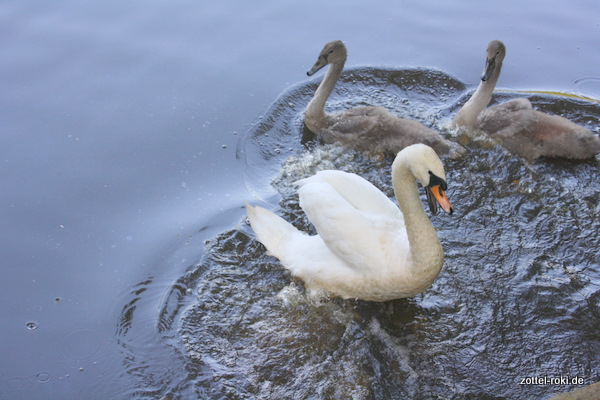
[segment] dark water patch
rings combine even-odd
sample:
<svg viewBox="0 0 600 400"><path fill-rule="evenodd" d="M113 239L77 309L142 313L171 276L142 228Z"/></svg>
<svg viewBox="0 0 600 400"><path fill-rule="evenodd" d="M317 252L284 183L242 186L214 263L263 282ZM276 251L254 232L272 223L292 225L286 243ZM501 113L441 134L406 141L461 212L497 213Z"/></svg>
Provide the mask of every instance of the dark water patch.
<svg viewBox="0 0 600 400"><path fill-rule="evenodd" d="M600 306L599 203L598 161L574 162L542 160L530 165L495 145L479 139L466 142L468 154L459 160L444 159L454 216L432 216L445 252L445 265L431 289L413 298L381 303L306 297L301 281L297 281L272 257L268 256L244 218L233 228L214 235L206 241L202 257L169 285L154 322L161 341L151 362L136 365L136 349L131 349L130 372L152 389L138 392L141 399L162 395L171 398L260 399L283 398L315 399L464 398L482 399L543 398L560 391L573 390L576 386L519 385L522 378L534 376L577 376L589 383L600 380L597 366L600 361ZM246 189L266 206L302 230L315 233L300 207L293 182L322 169L339 169L360 174L392 198L390 173L391 159L376 160L368 156L303 139L303 111L317 84L314 80L286 91L241 142L237 153L246 165ZM464 85L436 71L414 70L403 71L366 69L349 70L333 93L331 108L383 103L393 112L408 115L434 127L452 140L457 140L447 128L451 111L464 96ZM578 122L600 116L600 106L591 103L580 109L571 99L566 100L577 111L568 113ZM132 337L125 317L123 339ZM152 361L163 367L159 375L152 371ZM176 363L157 360L169 355ZM137 290L152 289L151 281ZM144 299L144 290L135 295Z"/></svg>

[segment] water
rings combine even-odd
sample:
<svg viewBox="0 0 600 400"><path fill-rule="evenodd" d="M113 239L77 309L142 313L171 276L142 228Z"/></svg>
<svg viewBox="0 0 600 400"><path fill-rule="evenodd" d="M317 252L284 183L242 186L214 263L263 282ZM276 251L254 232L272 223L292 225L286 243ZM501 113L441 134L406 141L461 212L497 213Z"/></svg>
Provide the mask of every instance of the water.
<svg viewBox="0 0 600 400"><path fill-rule="evenodd" d="M463 1L460 5L408 2L392 7L386 4L336 3L320 4L267 2L260 5L181 2L176 6L149 1L142 8L110 1L92 5L68 1L50 5L28 2L0 5L2 57L0 61L2 133L1 207L2 229L2 362L0 369L0 398L286 398L325 398L456 397L492 398L541 397L577 387L572 385L521 386L518 379L535 375L583 377L586 384L598 380L598 206L597 161L574 163L543 161L529 166L480 138L454 137L447 127L448 119L478 82L487 40L500 37L509 47L497 100L513 97L516 90L547 90L598 98L598 7L594 2L525 4L493 12L488 4ZM257 242L243 218L243 200L265 205L309 230L289 182L318 169L335 167L361 173L390 195L388 159L375 163L364 156L316 146L302 130L301 112L322 74L307 81L305 73L326 41L341 37L349 46L349 70L328 106L333 109L366 103L380 104L397 113L418 119L469 147L469 158L445 161L455 215L433 217L446 253L446 264L433 288L416 298L380 304L335 300L313 302L305 298L302 289ZM569 116L597 132L598 108L596 101L539 94L531 97L538 108Z"/></svg>
<svg viewBox="0 0 600 400"><path fill-rule="evenodd" d="M598 169L597 161L568 163L553 160L530 166L483 139L459 138L469 146L469 156L461 160L445 159L450 196L456 211L453 216L435 216L433 220L445 249L447 263L431 289L414 298L379 304L357 301L307 299L302 289L257 242L245 221L208 242L205 258L187 272L192 280L174 287L195 287L195 297L169 296L166 308L179 309L180 319L166 319L169 334L177 330L188 373L174 392L222 398L493 398L542 397L553 392L551 387L522 387L518 377L536 376L540 371L597 381L600 344L598 333L599 259L597 234L600 187L593 178ZM310 98L310 84L293 88L279 99L239 148L249 165L255 157L282 166L270 185L278 194L261 199L303 230L315 232L299 207L292 182L322 169L336 168L361 174L392 196L389 174L391 160L379 161L332 146L301 145L296 139L302 136L301 112L292 111ZM351 104L365 98L379 99L383 90L392 98L403 98L408 87L412 98L391 109L404 116L406 109L451 137L452 133L445 128L457 102L463 102L461 83L436 71L360 69L348 71L333 97ZM600 111L599 105L538 95L531 98L538 107L558 103L565 114L584 123ZM246 183L253 193L266 193L250 168Z"/></svg>

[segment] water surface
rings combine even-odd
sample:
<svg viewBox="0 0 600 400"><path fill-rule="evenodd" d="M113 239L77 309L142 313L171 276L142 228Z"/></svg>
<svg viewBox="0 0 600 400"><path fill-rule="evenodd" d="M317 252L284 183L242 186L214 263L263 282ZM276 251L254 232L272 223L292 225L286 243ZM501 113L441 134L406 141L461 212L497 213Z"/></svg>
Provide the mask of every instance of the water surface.
<svg viewBox="0 0 600 400"><path fill-rule="evenodd" d="M545 397L557 389L549 386L521 386L519 377L531 377L542 371L593 381L598 380L597 362L600 349L598 299L600 295L597 238L600 187L594 181L599 165L597 161L570 163L547 160L531 166L483 138L456 136L445 128L454 109L464 101L462 84L441 72L421 69L402 70L354 69L346 73L330 104L335 108L355 105L366 98L381 100L384 91L391 102L382 101L399 115L416 118L469 146L469 156L459 160L445 159L449 185L448 193L457 211L451 216L443 215L432 217L447 255L444 268L431 289L416 297L381 304L340 299L313 299L306 296L301 282L294 281L274 258L267 256L244 219L232 230L221 233L208 242L204 258L175 284L161 314L161 331L183 355L186 374L171 390L178 394L224 398L496 398ZM364 155L314 143L306 137L296 105L308 101L313 84L292 88L277 101L240 146L239 154L250 166L261 166L257 159L282 166L269 185L277 194L269 195L255 178L256 168L248 169L246 184L252 193L262 193L260 200L300 228L315 233L299 206L292 182L323 169L340 169L360 174L392 196L389 174L391 160L378 161ZM530 99L542 110L548 104L560 106L566 115L584 124L600 112L598 104L533 94ZM500 99L522 95L504 93Z"/></svg>
<svg viewBox="0 0 600 400"><path fill-rule="evenodd" d="M493 10L490 3L464 1L459 4L409 1L393 6L383 2L263 3L148 2L142 5L105 2L85 5L70 1L48 4L27 1L0 5L1 147L2 278L0 395L10 399L211 397L274 398L297 392L299 397L385 398L392 395L414 396L422 386L424 399L439 395L517 397L521 394L542 397L573 386L520 387L515 380L523 374L579 374L589 382L598 379L597 360L598 277L597 232L597 162L569 163L542 161L530 167L483 140L452 136L446 122L476 84L483 67L483 51L489 39L501 38L509 48L497 101L515 96L515 90L543 90L598 98L598 5L594 2L506 3L505 9ZM367 103L384 105L396 113L416 118L454 140L466 140L471 158L446 163L456 217L433 217L448 257L436 286L418 298L382 304L330 301L312 304L276 261L266 256L243 219L243 200L261 203L309 229L289 182L322 167L348 169L367 177L389 194L389 160L376 164L362 156L316 146L302 131L301 113L322 74L308 80L305 75L325 41L343 38L349 49L348 74L329 105L332 109ZM538 95L532 98L537 107L568 116L597 132L598 104L570 97ZM439 81L447 85L440 91L430 86ZM336 371L327 380L323 371Z"/></svg>

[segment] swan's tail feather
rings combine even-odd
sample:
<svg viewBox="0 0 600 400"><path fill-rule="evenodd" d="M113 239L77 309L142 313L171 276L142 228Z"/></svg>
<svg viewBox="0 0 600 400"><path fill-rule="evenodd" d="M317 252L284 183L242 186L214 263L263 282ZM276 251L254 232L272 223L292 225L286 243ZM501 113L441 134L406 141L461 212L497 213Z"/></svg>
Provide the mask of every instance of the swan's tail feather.
<svg viewBox="0 0 600 400"><path fill-rule="evenodd" d="M291 242L299 235L306 235L300 231L284 219L261 207L257 206L254 207L246 202L246 209L250 224L258 239L267 249L269 254L281 259L286 253L286 249Z"/></svg>

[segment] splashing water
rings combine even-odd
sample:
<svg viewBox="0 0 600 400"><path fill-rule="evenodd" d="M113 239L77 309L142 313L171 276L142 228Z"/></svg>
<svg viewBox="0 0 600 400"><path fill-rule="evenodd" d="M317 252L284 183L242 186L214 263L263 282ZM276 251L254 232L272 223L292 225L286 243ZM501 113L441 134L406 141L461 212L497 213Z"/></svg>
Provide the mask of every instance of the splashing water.
<svg viewBox="0 0 600 400"><path fill-rule="evenodd" d="M450 117L467 97L463 84L435 70L380 70L365 68L345 72L327 106L329 110L367 103L383 105L400 116L416 119L467 146L470 152L460 160L443 159L448 179L448 195L455 208L454 216L440 215L431 217L445 251L445 263L440 275L429 290L413 298L382 303L306 297L301 281L297 281L257 242L245 219L234 229L216 235L207 242L202 259L172 286L161 307L157 323L159 334L183 366L184 373L144 383L164 389L145 392L149 398L158 393L173 398L273 399L277 398L314 399L465 398L543 398L575 386L521 385L521 379L533 376L582 377L587 384L600 380L600 253L600 186L598 161L576 162L542 160L531 166L482 138L455 136L447 128ZM299 206L293 182L322 169L341 169L362 175L391 197L390 158L378 162L365 155L313 143L302 128L303 108L316 88L313 81L286 91L240 145L237 152L247 165L246 189L275 212L304 231L315 232ZM540 110L561 113L588 127L600 114L600 105L582 100L537 94L529 98ZM503 92L499 101L516 96ZM126 337L130 329L122 329L121 336ZM125 319L129 328L133 316Z"/></svg>

